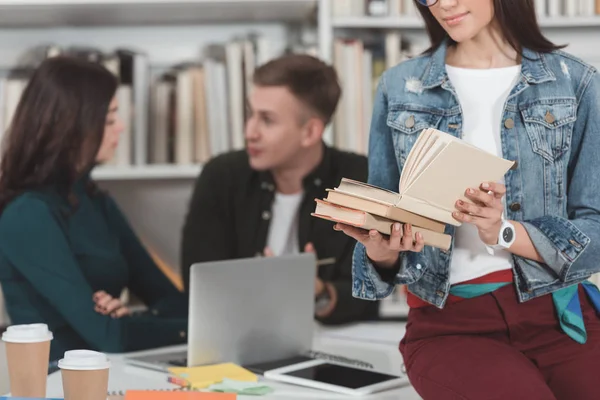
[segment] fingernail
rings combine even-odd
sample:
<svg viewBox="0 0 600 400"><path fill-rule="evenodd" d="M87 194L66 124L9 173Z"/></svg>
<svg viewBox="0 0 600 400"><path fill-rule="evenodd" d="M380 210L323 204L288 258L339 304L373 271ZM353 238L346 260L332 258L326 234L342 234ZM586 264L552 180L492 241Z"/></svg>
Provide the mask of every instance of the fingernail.
<svg viewBox="0 0 600 400"><path fill-rule="evenodd" d="M487 189L491 186L486 182L487 183L483 183L482 186L482 188Z"/></svg>
<svg viewBox="0 0 600 400"><path fill-rule="evenodd" d="M412 227L411 224L407 224L406 226L406 230L409 231L411 231Z"/></svg>
<svg viewBox="0 0 600 400"><path fill-rule="evenodd" d="M417 240L421 240L422 238L422 236L420 232L417 232L416 234L416 238Z"/></svg>
<svg viewBox="0 0 600 400"><path fill-rule="evenodd" d="M401 228L401 224L399 223L394 223L394 230L397 232L399 232Z"/></svg>
<svg viewBox="0 0 600 400"><path fill-rule="evenodd" d="M458 200L457 204L458 202L458 205L462 206L464 203L462 200Z"/></svg>
<svg viewBox="0 0 600 400"><path fill-rule="evenodd" d="M476 192L472 189L468 189L468 193L470 194L474 194Z"/></svg>
<svg viewBox="0 0 600 400"><path fill-rule="evenodd" d="M459 212L455 212L452 214L456 217L460 217L460 213Z"/></svg>
<svg viewBox="0 0 600 400"><path fill-rule="evenodd" d="M369 236L372 237L376 237L377 233L376 231L369 231Z"/></svg>

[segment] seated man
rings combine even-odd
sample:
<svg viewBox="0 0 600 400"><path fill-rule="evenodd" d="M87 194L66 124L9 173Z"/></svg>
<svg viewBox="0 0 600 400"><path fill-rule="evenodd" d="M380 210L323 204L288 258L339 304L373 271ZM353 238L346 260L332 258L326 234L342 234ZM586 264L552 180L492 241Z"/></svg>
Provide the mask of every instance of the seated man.
<svg viewBox="0 0 600 400"><path fill-rule="evenodd" d="M249 115L245 128L246 149L218 156L207 163L196 183L183 230L181 258L184 283L187 291L189 286L189 270L192 263L228 259L290 254L306 251L315 252L318 259L322 260L315 283L315 317L323 323L336 324L359 320L375 319L378 315L378 303L358 300L352 297L351 263L355 242L342 233L334 231L332 223L312 217L315 206L314 199L325 197L325 189L337 186L342 177L367 181L367 157L336 150L324 144L322 136L335 111L341 92L335 70L316 58L305 55L290 55L271 61L257 69L253 78L254 87L248 99Z"/></svg>

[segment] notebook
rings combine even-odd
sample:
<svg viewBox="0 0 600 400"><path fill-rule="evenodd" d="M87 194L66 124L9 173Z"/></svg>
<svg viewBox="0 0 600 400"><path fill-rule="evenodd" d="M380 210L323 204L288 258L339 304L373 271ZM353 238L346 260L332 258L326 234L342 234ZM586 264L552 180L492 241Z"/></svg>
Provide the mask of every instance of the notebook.
<svg viewBox="0 0 600 400"><path fill-rule="evenodd" d="M462 225L452 215L457 200L472 202L463 195L468 188L477 188L484 182L496 182L502 178L515 163L483 150L451 135L432 128L422 131L408 155L401 173L398 193L361 182L343 178L338 188L328 189L327 201L344 207L356 209L397 221L411 224L434 231L443 232L445 223L456 226Z"/></svg>
<svg viewBox="0 0 600 400"><path fill-rule="evenodd" d="M169 368L169 372L177 376L186 380L191 389L196 390L206 388L213 384L222 382L225 377L233 380L247 382L257 382L258 378L255 374L233 363L222 363L213 365L187 368Z"/></svg>

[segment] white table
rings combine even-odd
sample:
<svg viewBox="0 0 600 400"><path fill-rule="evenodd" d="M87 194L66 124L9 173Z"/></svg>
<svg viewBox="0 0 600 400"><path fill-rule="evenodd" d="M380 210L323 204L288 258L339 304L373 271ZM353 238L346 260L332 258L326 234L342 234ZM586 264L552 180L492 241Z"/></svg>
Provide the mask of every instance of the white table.
<svg viewBox="0 0 600 400"><path fill-rule="evenodd" d="M402 372L402 359L398 349L398 343L401 337L392 338L403 328L398 328L398 323L376 323L369 324L369 328L388 333L370 338L356 333L360 331L363 334L369 331L364 329L365 324L361 324L358 329L348 328L317 328L314 340L314 350L341 355L371 363L376 371L398 374ZM177 386L167 383L167 374L136 367L125 364L123 360L125 355L109 355L112 362L109 379L109 390L154 389ZM237 396L241 400L256 400L260 398L273 400L320 399L356 399L353 397L261 379L275 390L272 394L260 397L254 396ZM375 400L419 400L420 398L413 388L408 386L371 395L361 398ZM63 397L60 371L49 375L47 397ZM143 354L183 350L186 346L176 346L157 350L134 353Z"/></svg>

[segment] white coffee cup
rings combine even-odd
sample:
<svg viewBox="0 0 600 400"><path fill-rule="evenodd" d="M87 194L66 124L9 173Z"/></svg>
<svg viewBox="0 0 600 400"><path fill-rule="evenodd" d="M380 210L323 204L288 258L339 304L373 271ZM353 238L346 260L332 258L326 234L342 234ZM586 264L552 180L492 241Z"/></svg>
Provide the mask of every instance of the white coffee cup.
<svg viewBox="0 0 600 400"><path fill-rule="evenodd" d="M3 334L1 339L5 342L16 343L37 343L53 340L53 334L49 330L47 324L38 323L36 324L30 324L9 326Z"/></svg>
<svg viewBox="0 0 600 400"><path fill-rule="evenodd" d="M44 398L46 394L46 386L50 349L50 343L53 337L46 324L27 324L9 326L3 334L1 339L5 342L11 395L17 397L39 397Z"/></svg>
<svg viewBox="0 0 600 400"><path fill-rule="evenodd" d="M108 392L108 381L110 362L105 354L89 350L72 350L65 352L63 359L59 360L58 365L61 371L64 395L65 400L105 400Z"/></svg>

